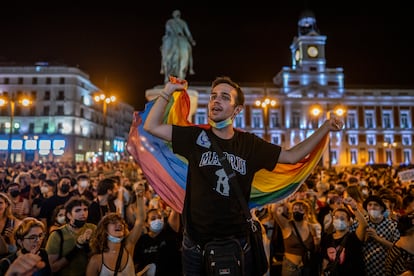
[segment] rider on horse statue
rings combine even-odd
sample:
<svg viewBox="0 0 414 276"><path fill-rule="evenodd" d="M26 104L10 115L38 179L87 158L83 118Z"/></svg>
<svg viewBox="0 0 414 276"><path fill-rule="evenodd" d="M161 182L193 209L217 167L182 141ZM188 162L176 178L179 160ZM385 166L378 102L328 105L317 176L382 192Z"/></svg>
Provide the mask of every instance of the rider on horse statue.
<svg viewBox="0 0 414 276"><path fill-rule="evenodd" d="M168 82L169 76L174 76L182 79L186 79L187 72L192 75L194 72L193 68L192 47L196 45L196 43L192 37L186 22L180 18L182 13L178 10L174 10L172 14L173 18L169 19L166 23L165 30L165 34L162 39L163 42L161 47L162 59L161 69L160 73L165 75L165 82Z"/></svg>

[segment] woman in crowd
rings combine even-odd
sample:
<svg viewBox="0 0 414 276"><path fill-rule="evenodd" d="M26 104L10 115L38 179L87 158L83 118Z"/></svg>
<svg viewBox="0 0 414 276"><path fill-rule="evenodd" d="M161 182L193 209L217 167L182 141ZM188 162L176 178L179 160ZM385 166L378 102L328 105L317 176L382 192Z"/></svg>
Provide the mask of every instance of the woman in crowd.
<svg viewBox="0 0 414 276"><path fill-rule="evenodd" d="M296 200L291 203L290 210L291 219L287 218L283 215L285 206L279 205L276 209L275 218L280 227L281 227L285 251L282 266L282 275L287 276L296 276L301 275L305 276L312 275L317 275L318 271L318 265L310 259L316 255L320 242L320 238L316 232L316 229L309 220L311 209L309 204L303 200Z"/></svg>
<svg viewBox="0 0 414 276"><path fill-rule="evenodd" d="M49 233L57 229L65 224L66 224L66 210L64 205L60 205L56 206L52 214L52 215L51 219L53 224L51 225L49 229Z"/></svg>
<svg viewBox="0 0 414 276"><path fill-rule="evenodd" d="M0 258L8 255L12 253L16 252L17 249L15 240L13 236L13 232L17 227L20 222L12 213L12 203L8 195L4 193L0 193Z"/></svg>
<svg viewBox="0 0 414 276"><path fill-rule="evenodd" d="M18 250L17 252L13 253L0 261L0 275L4 275L8 269L11 263L12 263L16 260L18 256L23 255L29 253L36 254L40 256L42 261L46 264L44 267L36 271L34 275L39 276L47 276L51 275L51 269L48 260L48 255L46 251L42 246L45 236L45 227L43 223L35 218L28 217L23 219L16 229L14 233L14 238L17 242Z"/></svg>
<svg viewBox="0 0 414 276"><path fill-rule="evenodd" d="M135 245L142 232L145 216L144 202L143 198L144 194L144 184L139 184L134 191L137 197L136 202L138 214L133 228L129 232L127 224L120 214L116 213L109 213L102 218L98 224L96 231L91 240L91 245L92 255L88 263L86 271L86 276L99 275L113 275L116 271L118 276L126 276L135 275L133 256ZM118 258L121 259L117 268Z"/></svg>
<svg viewBox="0 0 414 276"><path fill-rule="evenodd" d="M349 206L352 209L353 215L347 207L339 207L333 211L333 220L334 232L324 236L321 242L322 270L323 270L327 267L328 263L338 260L337 269L337 275L366 275L364 265L362 253L362 246L365 239L365 233L367 226L367 222L364 216L362 207L352 197L346 197L343 201L345 205ZM350 232L353 221L352 216L355 215L359 223L356 231Z"/></svg>

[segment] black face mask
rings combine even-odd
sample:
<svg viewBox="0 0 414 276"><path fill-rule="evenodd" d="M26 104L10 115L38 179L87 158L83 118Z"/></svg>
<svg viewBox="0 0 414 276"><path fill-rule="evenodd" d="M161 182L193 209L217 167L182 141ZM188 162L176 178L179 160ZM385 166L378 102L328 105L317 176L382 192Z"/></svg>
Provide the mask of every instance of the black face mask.
<svg viewBox="0 0 414 276"><path fill-rule="evenodd" d="M10 193L11 197L13 197L13 198L18 196L20 193L18 190L12 190Z"/></svg>
<svg viewBox="0 0 414 276"><path fill-rule="evenodd" d="M71 226L75 228L80 228L84 226L86 222L86 221L74 219L76 220L74 222Z"/></svg>
<svg viewBox="0 0 414 276"><path fill-rule="evenodd" d="M304 214L300 212L293 212L293 219L298 222L303 220L304 218Z"/></svg>
<svg viewBox="0 0 414 276"><path fill-rule="evenodd" d="M68 193L70 189L70 185L68 184L62 184L61 188L60 189L61 192L64 193Z"/></svg>

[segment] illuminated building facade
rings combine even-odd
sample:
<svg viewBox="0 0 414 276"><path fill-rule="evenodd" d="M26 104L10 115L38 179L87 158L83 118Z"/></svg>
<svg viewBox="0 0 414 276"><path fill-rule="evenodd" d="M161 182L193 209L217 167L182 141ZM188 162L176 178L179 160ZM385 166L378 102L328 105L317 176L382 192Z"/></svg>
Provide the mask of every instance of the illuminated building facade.
<svg viewBox="0 0 414 276"><path fill-rule="evenodd" d="M30 66L0 65L0 97L6 99L4 105L0 107L0 161L13 163L18 162L45 161L62 161L66 162L83 161L94 162L103 156L103 143L106 143L105 150L106 156L105 160L120 160L125 154L125 145L132 119L132 115L134 110L132 106L119 101L108 106L105 121L102 103L94 102L93 97L103 91L93 84L86 73L77 68L60 65L50 65L46 63L38 63ZM32 103L28 106L21 106L19 99L24 96L30 98Z"/></svg>
<svg viewBox="0 0 414 276"><path fill-rule="evenodd" d="M320 34L317 28L315 16L310 12L304 12L298 22L298 33L290 46L292 64L281 69L273 79L273 84L265 85L241 85L246 97L245 108L235 119L234 125L253 133L285 148L289 148L298 143L314 132L323 122L329 113L340 107L345 111L344 117L346 124L343 131L332 133L328 150L323 157L322 162L324 166L358 166L375 163L386 163L394 165L413 163L413 153L414 89L344 88L344 68L326 68L325 46L326 36ZM198 107L192 118L193 122L200 124L207 124L207 105L209 100L210 86L189 86L189 88L198 91ZM266 110L255 105L255 101L268 96L277 101L277 105ZM311 115L311 111L316 107L321 111L318 116Z"/></svg>

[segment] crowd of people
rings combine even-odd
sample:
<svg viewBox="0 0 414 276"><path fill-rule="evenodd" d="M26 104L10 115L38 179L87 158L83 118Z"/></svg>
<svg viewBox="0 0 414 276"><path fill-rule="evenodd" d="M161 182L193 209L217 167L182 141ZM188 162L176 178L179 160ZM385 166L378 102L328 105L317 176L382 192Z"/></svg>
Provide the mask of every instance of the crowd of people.
<svg viewBox="0 0 414 276"><path fill-rule="evenodd" d="M182 275L181 260L181 249L183 230L180 214L169 208L146 181L139 167L134 163L119 162L97 166L79 162L76 166L59 163L20 165L0 169L0 274L5 276L8 269L22 266L10 266L14 263L26 262L36 269L38 275L100 275L104 271L115 271L119 256L118 275ZM282 202L273 203L251 210L262 223L265 229L263 233L270 263L268 275L297 275L297 271L308 271L309 275L320 275L329 262L335 259L340 247L339 265L342 275L395 275L412 271L414 256L414 184L400 182L393 168L377 169L367 167L361 168L343 169L339 171L317 168L294 194ZM307 251L311 252L311 261L307 262L304 256ZM26 259L19 260L20 255L28 255ZM298 236L304 241L302 246Z"/></svg>
<svg viewBox="0 0 414 276"><path fill-rule="evenodd" d="M46 163L18 164L0 169L0 275L113 275L116 270L118 275L181 275L180 255L181 225L179 214L169 208L146 181L141 169L133 162L106 163L97 165L82 162L75 165L62 163ZM24 268L29 269L27 274L22 273ZM28 258L21 259L22 254Z"/></svg>

